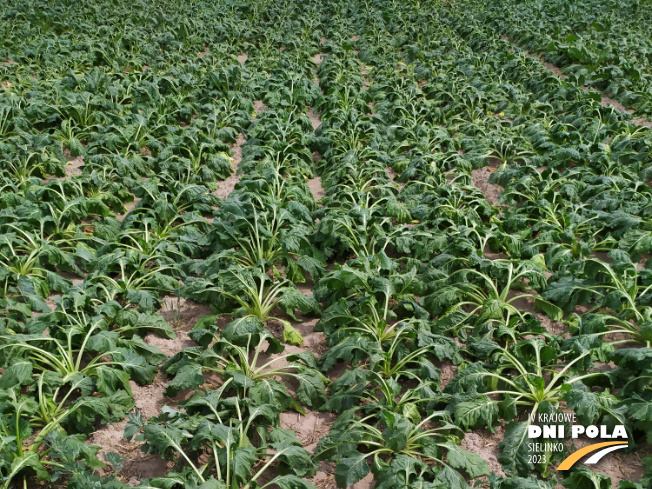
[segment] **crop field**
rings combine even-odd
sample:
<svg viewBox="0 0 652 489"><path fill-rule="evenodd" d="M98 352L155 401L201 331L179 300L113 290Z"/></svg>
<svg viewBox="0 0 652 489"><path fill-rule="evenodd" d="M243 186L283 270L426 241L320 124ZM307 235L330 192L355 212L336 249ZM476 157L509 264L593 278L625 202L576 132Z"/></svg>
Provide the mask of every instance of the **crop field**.
<svg viewBox="0 0 652 489"><path fill-rule="evenodd" d="M652 3L645 0L273 1L269 0L4 0L0 10L0 489L240 489L398 489L652 489ZM594 464L585 457L565 471L556 468L582 447L615 440L624 444ZM544 424L564 427L554 438L535 437Z"/></svg>

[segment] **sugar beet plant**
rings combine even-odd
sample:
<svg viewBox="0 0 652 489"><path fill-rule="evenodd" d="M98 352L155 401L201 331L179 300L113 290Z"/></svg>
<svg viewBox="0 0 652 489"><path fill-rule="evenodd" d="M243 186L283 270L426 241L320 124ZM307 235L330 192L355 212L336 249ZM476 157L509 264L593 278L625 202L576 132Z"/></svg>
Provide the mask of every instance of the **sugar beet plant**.
<svg viewBox="0 0 652 489"><path fill-rule="evenodd" d="M582 424L624 425L628 437L627 460L646 457L652 437L652 277L651 164L649 35L652 13L646 2L470 1L442 2L342 1L267 2L263 0L92 2L7 1L0 11L0 488L29 487L123 489L153 459L158 472L138 483L141 488L198 489L351 487L365 478L377 488L492 488L649 489L652 477L623 466L619 482L582 465L557 473L556 464L574 448L564 439L562 452L530 453L526 435L533 415L573 411ZM91 436L118 424L142 453L91 444ZM464 437L490 431L500 471ZM318 427L315 436L287 429L295 415ZM156 414L142 407L141 391L161 392ZM191 325L185 309L200 305L212 309ZM603 95L620 100L634 115L603 102ZM543 63L542 59L561 67L562 76Z"/></svg>

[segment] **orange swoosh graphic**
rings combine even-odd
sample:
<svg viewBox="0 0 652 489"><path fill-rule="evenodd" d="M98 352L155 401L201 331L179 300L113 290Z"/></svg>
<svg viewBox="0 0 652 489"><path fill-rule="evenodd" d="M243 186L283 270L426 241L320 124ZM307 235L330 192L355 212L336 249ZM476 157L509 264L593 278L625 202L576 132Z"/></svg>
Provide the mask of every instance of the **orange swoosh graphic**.
<svg viewBox="0 0 652 489"><path fill-rule="evenodd" d="M616 445L625 445L629 442L625 441L620 442L604 442L590 445L583 448L575 452L569 456L558 466L556 470L567 470L571 468L579 459L588 454L601 448Z"/></svg>

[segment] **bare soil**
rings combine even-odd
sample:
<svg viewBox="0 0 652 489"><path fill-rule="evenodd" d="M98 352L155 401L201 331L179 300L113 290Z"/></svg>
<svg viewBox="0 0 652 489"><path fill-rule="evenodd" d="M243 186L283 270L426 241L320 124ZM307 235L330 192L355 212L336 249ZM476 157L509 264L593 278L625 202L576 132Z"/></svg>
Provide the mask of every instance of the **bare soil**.
<svg viewBox="0 0 652 489"><path fill-rule="evenodd" d="M605 107L612 106L619 112L625 112L631 115L636 112L632 109L628 109L621 103L616 100L609 97L603 93L601 95L601 105ZM568 78L568 75L563 74L560 68L544 60L540 53L531 53L525 49L524 52L528 55L536 56L547 69L557 76L563 79ZM628 121L637 126L652 127L652 122L644 118L639 118ZM508 36L501 36L502 39L510 43L513 47L517 47L516 43L511 42ZM589 87L579 87L585 90L589 90Z"/></svg>
<svg viewBox="0 0 652 489"><path fill-rule="evenodd" d="M562 321L554 321L545 314L534 311L534 305L535 299L531 297L523 297L516 300L511 303L515 308L522 312L532 313L535 317L548 332L554 335L566 335L567 338L571 334L567 334L568 328ZM506 298L511 299L516 296L523 294L523 291L510 290ZM536 291L530 290L526 292L535 296L538 295Z"/></svg>
<svg viewBox="0 0 652 489"><path fill-rule="evenodd" d="M536 55L545 67L555 75L563 79L569 78L567 77L569 76L563 73L562 72L560 68L544 60L540 55Z"/></svg>
<svg viewBox="0 0 652 489"><path fill-rule="evenodd" d="M554 74L559 77L564 79L568 77L568 75L563 74L560 68L544 60L541 54L535 53L530 53L527 49L522 51L527 55L534 56L538 58L545 67ZM517 44L511 41L508 36L501 36L501 39L510 43L512 47L518 47ZM509 49L512 51L514 49Z"/></svg>
<svg viewBox="0 0 652 489"><path fill-rule="evenodd" d="M490 250L489 246L486 246L483 251L483 257L490 260L509 259L509 255L508 255L504 253L495 253Z"/></svg>
<svg viewBox="0 0 652 489"><path fill-rule="evenodd" d="M457 375L458 367L448 360L444 360L436 366L441 370L440 377L440 388L444 389L447 384Z"/></svg>
<svg viewBox="0 0 652 489"><path fill-rule="evenodd" d="M336 464L332 462L325 462L321 461L318 470L316 474L312 479L306 479L319 489L337 489L337 486L335 482L335 468Z"/></svg>
<svg viewBox="0 0 652 489"><path fill-rule="evenodd" d="M143 453L140 449L141 443L133 440L129 441L124 438L123 435L127 420L124 420L118 423L108 425L94 433L89 440L89 443L100 446L99 458L104 459L105 454L114 452L119 454L123 458L128 458L120 475L120 479L133 486L136 486L142 478L159 477L164 476L168 470L168 462L157 455L148 455Z"/></svg>
<svg viewBox="0 0 652 489"><path fill-rule="evenodd" d="M644 468L642 464L642 458L652 454L652 447L646 444L638 449L635 453L628 453L623 450L616 451L601 459L597 464L590 466L591 470L604 475L610 478L612 483L612 488L617 488L620 481L625 480L638 481L644 474ZM576 451L586 446L601 441L598 439L591 439L583 437L573 440L573 444L568 444L569 447L576 447L571 451ZM557 487L561 488L561 484Z"/></svg>
<svg viewBox="0 0 652 489"><path fill-rule="evenodd" d="M313 197L317 202L327 194L322 184L321 177L315 177L308 180L307 185L313 196ZM320 117L321 113L315 113L312 107L307 107L307 115L311 122L314 132L322 123ZM313 160L318 163L321 159L321 155L318 153L313 153ZM318 78L316 83L319 83Z"/></svg>
<svg viewBox="0 0 652 489"><path fill-rule="evenodd" d="M81 176L83 171L84 161L83 156L79 156L68 160L68 163L65 168L66 174L66 179L71 179L75 176Z"/></svg>
<svg viewBox="0 0 652 489"><path fill-rule="evenodd" d="M63 153L67 161L64 169L65 173L65 177L55 177L45 179L46 183L52 179L60 181L69 180L76 176L81 176L83 171L84 161L83 156L72 157L68 148L63 147Z"/></svg>
<svg viewBox="0 0 652 489"><path fill-rule="evenodd" d="M128 458L121 479L135 486L142 478L163 476L171 468L170 463L157 456L142 454L140 442L128 441L122 437L127 420L104 426L93 434L89 441L101 447L100 456L114 451ZM188 335L197 320L211 312L209 306L170 296L163 299L164 307L159 313L174 326L177 338L167 339L151 334L145 337L146 342L157 347L169 357L188 347L196 345ZM308 451L314 452L319 440L328 434L337 416L331 413L321 413L306 409L305 416L293 411L280 413L281 427L293 430ZM160 373L151 385L143 386L130 382L137 408L146 419L159 414L161 407L167 404L175 405L188 393L182 393L174 400L163 395L168 380ZM595 467L596 471L609 476L615 488L621 479L638 480L644 472L639 453L650 454L651 450L647 447L635 455L618 452L604 459ZM466 434L460 447L480 455L488 463L491 471L503 476L502 468L497 459L499 452L498 446L504 435L504 428L499 426L494 434L481 429ZM324 334L313 331L318 319L308 319L292 325L303 335L304 341L300 347L287 345L285 353L297 353L308 350L319 356L326 350ZM485 167L472 171L472 183L482 192L491 205L500 206L498 200L503 188L488 182L494 168ZM235 174L242 159L242 146L246 138L240 133L231 149L234 155L231 167L234 173L221 183L215 194L222 199L226 199L241 178ZM319 489L335 489L335 464L322 462L316 476L310 480ZM532 312L551 333L562 334L566 326L532 310L533 300L522 299L517 305L520 310ZM82 157L73 158L67 152L66 178L82 174L84 162ZM442 388L457 374L457 367L448 360L440 363ZM316 201L327 195L319 178L308 179L307 185ZM612 105L620 112L634 113L618 102L603 95L601 105ZM370 474L352 487L356 489L371 489L374 485L374 477ZM348 365L340 362L327 376L332 379L338 378ZM307 113L314 130L318 128L322 120L309 107ZM536 54L549 71L560 77L566 77L558 67L544 61L540 56ZM390 179L400 190L406 184L395 182L396 173L391 167L386 169ZM136 198L134 202L126 205L127 211L117 217L121 220L141 201ZM484 256L491 259L507 258L505 254L485 251ZM252 102L257 113L268 109L260 99ZM637 118L631 123L652 128L652 122ZM581 439L574 442L578 449L595 441ZM317 65L321 64L324 52L311 57ZM245 52L236 58L244 65L249 56ZM311 294L310 284L300 288L304 294ZM48 298L48 304L54 305L56 294ZM207 47L198 57L202 58L210 52ZM288 390L296 387L289 381ZM326 38L321 38L321 44L326 43ZM260 361L269 359L262 355ZM79 283L84 279L74 278Z"/></svg>
<svg viewBox="0 0 652 489"><path fill-rule="evenodd" d="M635 119L632 119L630 122L635 125L640 126L642 126L652 128L652 121L649 121L644 118L639 118Z"/></svg>
<svg viewBox="0 0 652 489"><path fill-rule="evenodd" d="M483 168L472 170L472 181L474 186L480 190L491 205L498 206L502 206L499 202L499 197L503 189L498 185L488 182L491 175L495 170L489 167L483 167Z"/></svg>
<svg viewBox="0 0 652 489"><path fill-rule="evenodd" d="M230 148L233 154L233 160L231 163L232 174L223 181L218 183L218 189L213 193L222 199L226 199L233 190L236 184L240 181L240 177L237 173L238 166L242 159L242 145L245 141L245 137L240 133L237 137L236 141Z"/></svg>
<svg viewBox="0 0 652 489"><path fill-rule="evenodd" d="M307 114L309 118L313 128L313 130L315 130L323 123L320 119L320 117L321 113L315 114L312 107L308 107Z"/></svg>
<svg viewBox="0 0 652 489"><path fill-rule="evenodd" d="M58 275L66 279L71 280L73 287L82 283L83 283L84 279L79 276L75 273L67 272L58 272ZM57 292L55 293L51 293L44 301L53 312L56 309L57 303L54 301L62 296L62 294ZM32 311L32 317L36 317L44 313L37 311Z"/></svg>
<svg viewBox="0 0 652 489"><path fill-rule="evenodd" d="M120 478L132 485L137 485L141 478L164 476L170 468L169 463L156 455L146 455L140 450L141 442L127 441L123 436L127 419L118 423L106 425L92 435L89 442L101 447L100 456L114 451L128 458ZM188 332L192 329L197 320L203 316L211 313L211 309L207 306L188 300L167 295L162 301L164 305L159 312L174 328L177 335L176 339L166 339L150 333L143 339L149 344L156 346L169 357L188 347L197 345L188 336ZM141 386L132 381L130 383L136 407L145 419L158 415L164 405L176 406L189 393L182 392L174 399L168 398L163 393L169 381L160 372L151 385Z"/></svg>
<svg viewBox="0 0 652 489"><path fill-rule="evenodd" d="M258 115L269 108L264 104L262 100L254 100L253 102L254 110L255 110ZM255 116L252 120L256 120Z"/></svg>
<svg viewBox="0 0 652 489"><path fill-rule="evenodd" d="M123 221L126 216L133 210L135 209L138 204L142 199L134 196L134 200L130 203L124 204L126 209L124 213L120 214L116 214L116 219L120 221Z"/></svg>
<svg viewBox="0 0 652 489"><path fill-rule="evenodd" d="M289 411L280 414L280 419L281 427L285 429L290 429L294 431L298 439L304 446L304 448L312 453L315 451L318 441L329 433L331 428L337 417L335 414L314 412L307 409L305 416L297 412Z"/></svg>
<svg viewBox="0 0 652 489"><path fill-rule="evenodd" d="M386 170L391 182L396 184L398 187L399 191L402 190L405 185L405 183L400 182L396 182L395 179L398 175L395 170L391 167L387 167Z"/></svg>
<svg viewBox="0 0 652 489"><path fill-rule="evenodd" d="M121 480L135 487L142 478L162 477L172 468L171 463L156 455L147 455L142 452L140 442L126 440L123 435L127 420L118 423L105 425L92 434L89 442L101 447L100 454L101 459L106 453L117 452L127 460L120 476ZM182 350L197 345L188 335L199 318L212 313L209 306L173 296L167 296L162 299L163 307L158 312L175 329L176 339L163 338L153 334L146 335L144 341L160 349L168 358ZM307 410L305 416L292 412L281 413L281 423L284 428L292 429L309 451L314 451L318 441L329 432L337 415ZM179 402L189 396L191 392L182 392L174 399L165 396L164 391L169 381L163 373L159 373L152 384L145 386L130 382L136 407L145 420L159 414L163 406L177 407ZM310 350L319 357L327 348L324 334L314 331L318 319L307 319L301 322L292 322L294 327L304 336L302 347L287 345L285 353L297 353ZM242 146L246 138L240 133L231 149L234 155L231 167L234 173L221 183L215 194L224 199L228 197L240 178L235 173L242 158ZM336 488L334 476L335 463L321 463L318 473L311 481L319 488ZM316 201L326 195L319 177L309 180L308 185ZM67 168L67 177L81 173L83 158L68 158L71 163ZM116 216L120 221L137 206L141 199L135 197L133 202L126 205L126 212ZM368 477L354 486L358 489L373 488L373 479ZM319 116L310 109L308 115L315 130L321 123ZM303 294L312 295L312 282L298 285ZM257 113L268 109L260 99L252 102ZM289 392L295 391L297 386L287 381ZM237 58L242 64L248 59L245 53ZM47 299L52 307L57 294ZM73 283L79 283L84 279L74 276ZM226 323L229 318L224 318L220 322ZM282 364L285 360L279 360L276 364ZM207 376L207 385L211 382ZM348 368L344 363L342 369Z"/></svg>
<svg viewBox="0 0 652 489"><path fill-rule="evenodd" d="M369 473L363 479L356 483L352 486L352 489L372 489L375 485L375 480L373 476L373 474Z"/></svg>
<svg viewBox="0 0 652 489"><path fill-rule="evenodd" d="M618 112L626 112L630 114L634 114L634 110L628 109L621 103L611 98L604 94L601 94L601 105L606 106L612 105Z"/></svg>
<svg viewBox="0 0 652 489"><path fill-rule="evenodd" d="M311 192L315 200L315 201L319 201L323 197L327 194L326 193L322 185L321 179L320 177L316 177L308 180L307 185Z"/></svg>
<svg viewBox="0 0 652 489"><path fill-rule="evenodd" d="M497 458L500 453L498 446L504 437L504 427L498 426L493 434L485 429L475 430L466 434L464 438L461 442L460 447L473 453L477 454L488 463L490 472L494 472L500 476L505 476L502 467Z"/></svg>
<svg viewBox="0 0 652 489"><path fill-rule="evenodd" d="M169 357L188 347L196 346L195 342L189 338L188 333L193 328L195 323L203 316L213 314L209 306L195 302L191 300L174 296L167 296L162 300L163 306L158 313L165 318L167 322L173 325L177 337L174 339L163 338L152 333L145 336L144 340L145 342L158 348Z"/></svg>

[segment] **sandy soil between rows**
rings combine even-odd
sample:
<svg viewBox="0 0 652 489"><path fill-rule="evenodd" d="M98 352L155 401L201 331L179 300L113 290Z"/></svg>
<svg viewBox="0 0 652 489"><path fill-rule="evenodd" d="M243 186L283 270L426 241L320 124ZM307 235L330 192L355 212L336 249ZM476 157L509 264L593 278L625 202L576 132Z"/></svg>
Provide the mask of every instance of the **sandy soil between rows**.
<svg viewBox="0 0 652 489"><path fill-rule="evenodd" d="M240 181L240 177L237 173L238 167L242 159L242 146L245 142L245 138L243 134L239 133L235 142L230 149L233 154L231 164L232 174L223 181L218 183L218 189L212 193L225 200L234 189L236 184Z"/></svg>
<svg viewBox="0 0 652 489"><path fill-rule="evenodd" d="M627 109L623 104L616 100L609 97L606 93L601 93L601 105L605 107L612 106L617 111L627 113L632 115L636 112L632 109ZM568 75L564 74L560 68L546 61L540 53L531 53L526 50L522 50L528 55L537 57L544 66L555 75L563 79L567 79ZM652 128L652 122L643 117L629 120L630 123L639 126L643 126ZM511 41L508 36L501 36L502 40L509 42L514 47L518 47L517 44ZM585 90L590 90L590 87L579 87Z"/></svg>
<svg viewBox="0 0 652 489"><path fill-rule="evenodd" d="M496 169L486 166L482 168L472 170L472 181L474 186L482 192L489 203L494 206L502 206L499 202L499 198L503 188L498 185L489 182L489 179L495 170Z"/></svg>

